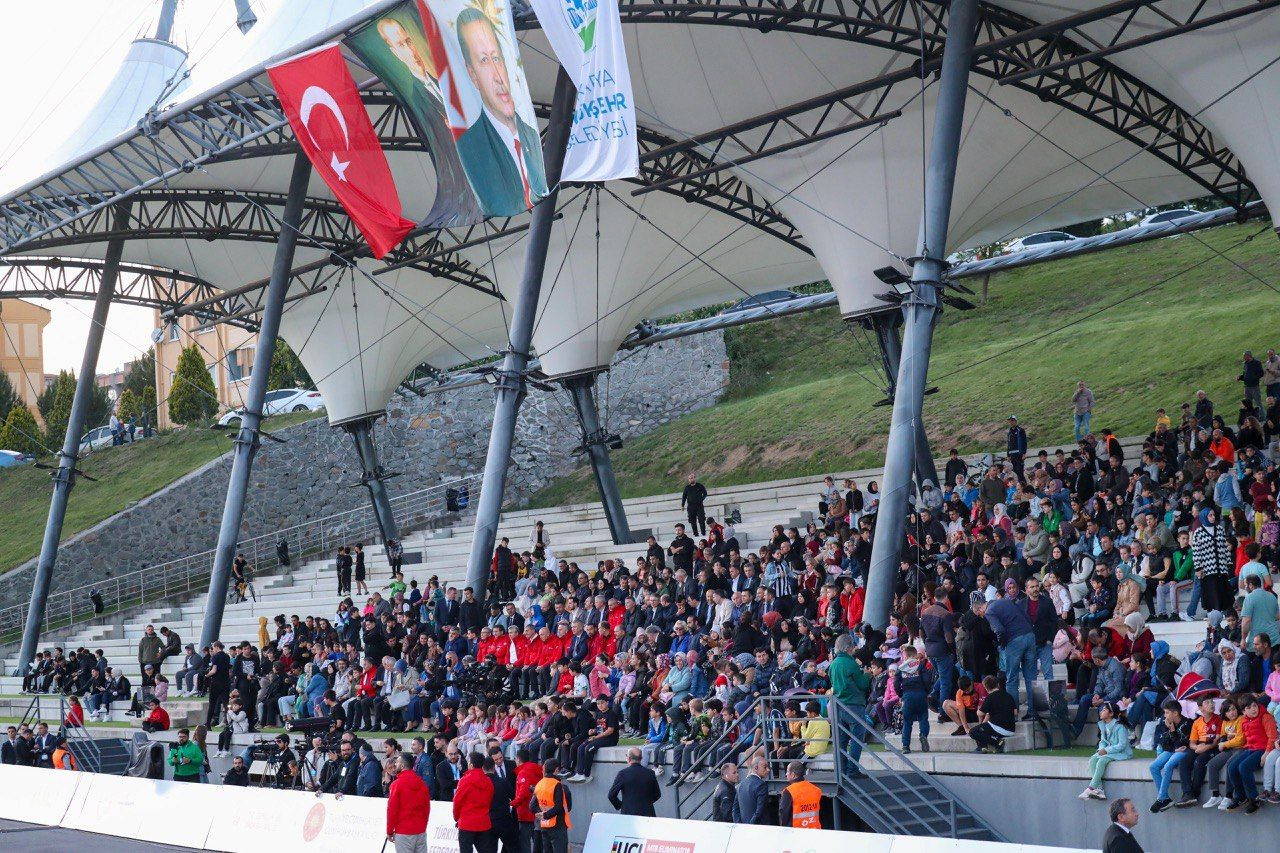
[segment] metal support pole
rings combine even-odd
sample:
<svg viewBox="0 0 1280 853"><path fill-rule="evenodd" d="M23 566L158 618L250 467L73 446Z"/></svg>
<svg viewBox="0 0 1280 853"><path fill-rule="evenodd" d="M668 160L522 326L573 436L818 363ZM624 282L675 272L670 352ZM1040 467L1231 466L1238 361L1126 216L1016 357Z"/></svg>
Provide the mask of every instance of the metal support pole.
<svg viewBox="0 0 1280 853"><path fill-rule="evenodd" d="M576 100L576 87L567 73L560 68L544 143L544 162L549 192L532 209L523 275L511 319L508 348L497 376L495 407L479 498L466 584L472 587L478 600L482 600L494 546L519 407L526 390L525 380L551 229L554 219L561 172Z"/></svg>
<svg viewBox="0 0 1280 853"><path fill-rule="evenodd" d="M905 325L878 513L864 611L867 622L879 629L886 627L893 596L893 584L903 539L906 515L935 317L939 310L938 294L945 266L947 232L976 26L977 0L951 0L926 180L917 259L913 262L912 292L903 303Z"/></svg>
<svg viewBox="0 0 1280 853"><path fill-rule="evenodd" d="M883 367L888 381L887 396L892 400L895 395L897 374L901 357L900 329L903 321L902 310L895 310L869 316L868 321L877 338ZM925 425L922 418L916 421L915 439L916 453L914 468L917 486L922 486L926 479L940 488L946 484L940 484Z"/></svg>
<svg viewBox="0 0 1280 853"><path fill-rule="evenodd" d="M235 7L237 12L236 25L242 34L247 34L252 27L257 23L258 19L256 15L251 8L249 0L235 0Z"/></svg>
<svg viewBox="0 0 1280 853"><path fill-rule="evenodd" d="M52 475L54 485L20 648L17 674L24 674L37 651L69 497L74 486L80 439L83 434L90 401L96 386L96 368L110 306L115 290L124 241L121 237L108 242L91 322L87 332L86 342L57 468ZM121 234L128 229L131 202L125 200L115 208L113 231Z"/></svg>
<svg viewBox="0 0 1280 853"><path fill-rule="evenodd" d="M583 446L588 453L613 543L617 545L633 543L633 539L626 516L626 512L612 467L608 444L610 437L601 426L593 392L596 376L590 374L566 378L563 383L571 394L583 438Z"/></svg>
<svg viewBox="0 0 1280 853"><path fill-rule="evenodd" d="M388 491L384 482L390 476L380 463L372 436L375 418L371 416L360 420L342 424L351 436L362 468L361 482L368 490L371 504L384 542L394 539L399 539L398 528L394 517Z"/></svg>
<svg viewBox="0 0 1280 853"><path fill-rule="evenodd" d="M163 41L167 42L171 41L172 31L178 0L163 0L155 34L155 39L159 41Z"/></svg>
<svg viewBox="0 0 1280 853"><path fill-rule="evenodd" d="M249 387L245 399L240 428L234 441L233 460L209 585L201 634L201 648L211 645L219 636L227 594L230 568L235 555L253 460L260 443L259 432L272 359L276 343L305 201L312 166L304 153L298 153L295 157L271 274L264 302Z"/></svg>

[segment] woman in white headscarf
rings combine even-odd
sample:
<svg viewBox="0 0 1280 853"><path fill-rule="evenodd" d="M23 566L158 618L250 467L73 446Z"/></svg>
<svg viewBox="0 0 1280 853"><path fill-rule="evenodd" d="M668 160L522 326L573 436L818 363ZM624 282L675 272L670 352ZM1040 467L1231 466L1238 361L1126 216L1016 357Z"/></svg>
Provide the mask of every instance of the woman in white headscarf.
<svg viewBox="0 0 1280 853"><path fill-rule="evenodd" d="M991 525L993 528L1000 527L1007 536L1012 536L1013 527L1012 520L1007 513L1005 503L998 503L994 505Z"/></svg>
<svg viewBox="0 0 1280 853"><path fill-rule="evenodd" d="M1231 694L1248 686L1250 675L1248 661L1241 652L1240 647L1228 640L1224 639L1218 643L1217 651L1222 661L1220 669L1220 684L1223 689L1224 694Z"/></svg>

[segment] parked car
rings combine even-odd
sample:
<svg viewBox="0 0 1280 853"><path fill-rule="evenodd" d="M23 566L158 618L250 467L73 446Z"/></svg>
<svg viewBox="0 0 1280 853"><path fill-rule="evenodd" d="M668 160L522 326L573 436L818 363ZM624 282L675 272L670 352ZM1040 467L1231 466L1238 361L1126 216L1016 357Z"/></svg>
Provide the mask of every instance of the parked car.
<svg viewBox="0 0 1280 853"><path fill-rule="evenodd" d="M1003 251L1005 255L1012 254L1035 248L1039 248L1047 245L1075 241L1076 237L1068 233L1060 231L1039 232L1024 236L1013 241L1006 245Z"/></svg>
<svg viewBox="0 0 1280 853"><path fill-rule="evenodd" d="M268 416L289 412L315 411L325 408L323 397L318 391L306 389L282 389L267 392L264 399L264 415ZM236 409L224 413L216 422L221 426L228 426L237 423L241 420L241 409Z"/></svg>
<svg viewBox="0 0 1280 853"><path fill-rule="evenodd" d="M36 459L33 455L21 453L17 451L7 450L0 450L0 468L16 467L33 463Z"/></svg>
<svg viewBox="0 0 1280 853"><path fill-rule="evenodd" d="M1196 216L1199 212L1194 210L1183 208L1163 211L1143 217L1134 227L1138 227L1161 224L1172 222L1192 216Z"/></svg>
<svg viewBox="0 0 1280 853"><path fill-rule="evenodd" d="M79 454L89 453L103 448L112 446L113 442L110 425L104 425L91 430L83 435L80 441ZM135 426L134 441L140 441L146 437L140 424ZM127 428L122 423L122 427L127 432Z"/></svg>

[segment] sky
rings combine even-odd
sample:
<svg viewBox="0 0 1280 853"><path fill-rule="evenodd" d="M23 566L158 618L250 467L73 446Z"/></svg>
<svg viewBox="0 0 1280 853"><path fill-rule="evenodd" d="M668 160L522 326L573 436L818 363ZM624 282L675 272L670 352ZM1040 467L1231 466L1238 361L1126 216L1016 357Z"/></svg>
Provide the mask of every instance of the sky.
<svg viewBox="0 0 1280 853"><path fill-rule="evenodd" d="M14 174L29 178L30 159L57 147L106 86L134 38L153 35L161 6L160 0L47 0L41 3L4 3L4 27L0 28L0 73L11 82L0 91L0 184L9 185ZM241 37L235 26L234 0L181 0L175 21L173 41L188 50L192 62L197 62L221 40ZM85 337L90 324L92 302L85 300L34 300L52 309L52 319L44 334L45 371L79 370ZM108 372L141 355L150 345L150 334L155 325L152 309L113 304L96 372ZM251 5L260 16L283 0L251 0Z"/></svg>

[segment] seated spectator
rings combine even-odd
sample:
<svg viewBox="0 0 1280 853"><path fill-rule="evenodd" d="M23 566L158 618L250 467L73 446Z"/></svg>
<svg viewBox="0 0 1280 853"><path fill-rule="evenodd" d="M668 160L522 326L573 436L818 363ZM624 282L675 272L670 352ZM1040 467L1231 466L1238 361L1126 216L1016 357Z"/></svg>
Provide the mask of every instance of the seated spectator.
<svg viewBox="0 0 1280 853"><path fill-rule="evenodd" d="M1156 738L1157 756L1150 766L1150 771L1156 790L1156 798L1151 807L1153 814L1166 810L1174 806L1169 794L1169 788L1175 770L1191 756L1190 747L1191 722L1183 717L1180 702L1171 699L1162 704L1163 720L1157 728Z"/></svg>
<svg viewBox="0 0 1280 853"><path fill-rule="evenodd" d="M170 718L166 710L159 703L153 700L148 705L148 714L141 724L143 731L150 732L168 731L170 725Z"/></svg>
<svg viewBox="0 0 1280 853"><path fill-rule="evenodd" d="M974 752L1004 752L1004 739L1010 737L1015 733L1017 721L1017 704L1004 688L1003 683L999 676L992 675L985 678L982 684L988 693L979 709L979 723L969 729L969 735L978 745Z"/></svg>
<svg viewBox="0 0 1280 853"><path fill-rule="evenodd" d="M1132 758L1132 749L1129 732L1115 702L1107 701L1098 706L1098 723L1099 737L1098 748L1090 758L1089 766L1091 775L1090 783L1079 796L1080 799L1091 799L1103 801L1107 799L1102 780L1107 766L1114 762Z"/></svg>

